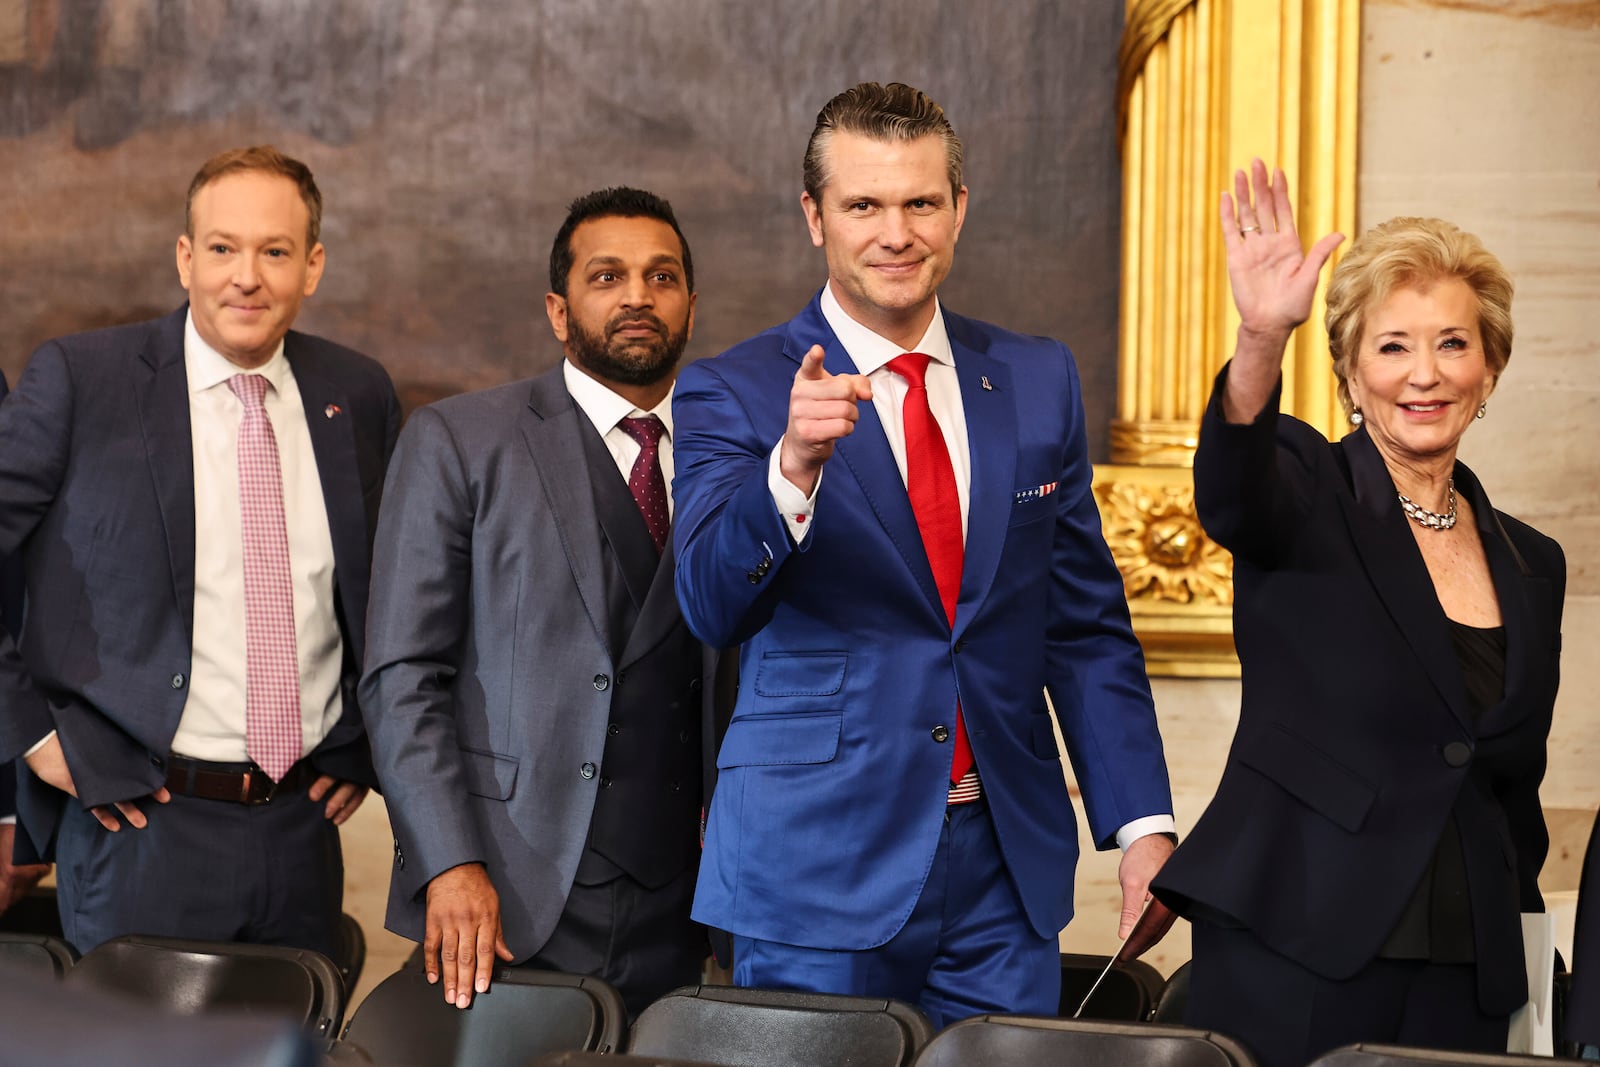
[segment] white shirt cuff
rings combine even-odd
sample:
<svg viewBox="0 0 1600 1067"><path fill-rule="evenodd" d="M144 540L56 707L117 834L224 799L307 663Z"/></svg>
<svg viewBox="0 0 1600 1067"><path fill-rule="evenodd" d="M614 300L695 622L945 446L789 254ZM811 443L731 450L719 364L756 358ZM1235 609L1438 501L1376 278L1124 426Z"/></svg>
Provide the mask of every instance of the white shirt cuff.
<svg viewBox="0 0 1600 1067"><path fill-rule="evenodd" d="M1153 834L1176 834L1175 817L1169 814L1146 816L1130 821L1117 832L1116 841L1119 848L1125 851L1132 843L1140 838Z"/></svg>
<svg viewBox="0 0 1600 1067"><path fill-rule="evenodd" d="M0 816L0 825L14 825L17 821L17 817L14 815L7 815L5 816Z"/></svg>
<svg viewBox="0 0 1600 1067"><path fill-rule="evenodd" d="M782 438L769 455L768 481L770 494L794 541L797 545L803 541L811 526L817 492L820 487L821 471L810 496L806 496L781 473L780 456Z"/></svg>
<svg viewBox="0 0 1600 1067"><path fill-rule="evenodd" d="M39 751L50 741L57 736L57 730L52 730L22 754L24 759L30 757Z"/></svg>

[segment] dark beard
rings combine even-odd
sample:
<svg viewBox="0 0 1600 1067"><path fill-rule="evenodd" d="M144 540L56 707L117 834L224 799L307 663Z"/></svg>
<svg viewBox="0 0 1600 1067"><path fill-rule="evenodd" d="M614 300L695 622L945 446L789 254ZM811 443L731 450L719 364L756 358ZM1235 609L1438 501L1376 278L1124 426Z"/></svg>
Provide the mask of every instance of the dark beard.
<svg viewBox="0 0 1600 1067"><path fill-rule="evenodd" d="M589 332L569 317L568 322L568 354L575 364L597 379L623 385L647 386L659 383L673 374L687 343L687 331L672 333L661 319L650 313L631 312L615 317L606 324L603 337ZM648 321L660 330L657 337L644 341L614 339L612 335L622 322Z"/></svg>

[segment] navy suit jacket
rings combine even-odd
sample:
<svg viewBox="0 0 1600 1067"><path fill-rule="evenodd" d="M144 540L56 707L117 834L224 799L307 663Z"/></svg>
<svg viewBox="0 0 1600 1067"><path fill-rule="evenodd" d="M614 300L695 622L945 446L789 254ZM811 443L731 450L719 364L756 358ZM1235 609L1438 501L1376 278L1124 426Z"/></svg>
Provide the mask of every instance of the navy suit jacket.
<svg viewBox="0 0 1600 1067"><path fill-rule="evenodd" d="M922 890L943 825L953 745L947 743L959 699L1001 847L1032 927L1051 938L1070 920L1078 831L1045 698L1047 686L1082 790L1094 844L1111 848L1117 829L1132 819L1171 811L1169 786L1141 651L1133 635L1121 579L1100 532L1075 364L1064 346L945 313L968 425L972 473L963 576L954 628L947 621L903 482L873 405L863 402L854 434L840 440L820 483L813 528L799 546L792 541L768 489L768 457L785 430L791 384L804 352L820 342L832 374L857 371L814 300L797 318L681 372L674 400L678 593L691 629L713 647L743 644L738 701L721 748L694 915L704 923L747 936L827 949L863 949L882 944L900 930Z"/></svg>
<svg viewBox="0 0 1600 1067"><path fill-rule="evenodd" d="M14 557L0 558L0 629L15 637L19 631L21 619L21 597L20 570L16 567ZM15 815L15 777L16 769L10 761L0 760L0 817ZM0 401L4 400L8 390L4 376L0 374Z"/></svg>
<svg viewBox="0 0 1600 1067"><path fill-rule="evenodd" d="M1235 554L1235 637L1243 670L1241 719L1216 794L1204 815L1155 880L1156 894L1182 914L1201 909L1243 925L1280 953L1327 978L1346 979L1375 958L1413 895L1452 811L1457 817L1472 909L1481 1007L1505 1015L1527 1000L1518 911L1543 911L1536 879L1549 845L1538 796L1557 684L1566 563L1557 542L1493 508L1470 469L1456 464L1456 493L1471 503L1498 597L1507 643L1505 697L1475 723L1447 621L1384 462L1364 428L1332 444L1309 426L1277 411L1277 395L1252 425L1229 425L1221 415L1224 369L1203 422L1195 469L1197 508L1208 535Z"/></svg>
<svg viewBox="0 0 1600 1067"><path fill-rule="evenodd" d="M1589 1045L1600 1045L1600 820L1598 818L1589 840L1581 879L1570 968L1573 982L1567 1006L1564 1036L1571 1041Z"/></svg>
<svg viewBox="0 0 1600 1067"><path fill-rule="evenodd" d="M29 605L19 644L0 634L0 757L11 758L56 728L83 805L101 805L149 794L165 780L157 760L166 756L187 696L193 613L195 522L192 442L184 351L185 306L160 319L47 341L33 355L13 395L0 408L0 558L21 550ZM375 783L355 694L363 643L371 540L388 457L398 432L400 412L389 376L374 360L329 342L291 331L284 346L302 397L329 520L334 554L336 610L345 646L344 713L312 758L318 770L352 782ZM64 795L25 774L19 798L22 820L41 857L49 854Z"/></svg>

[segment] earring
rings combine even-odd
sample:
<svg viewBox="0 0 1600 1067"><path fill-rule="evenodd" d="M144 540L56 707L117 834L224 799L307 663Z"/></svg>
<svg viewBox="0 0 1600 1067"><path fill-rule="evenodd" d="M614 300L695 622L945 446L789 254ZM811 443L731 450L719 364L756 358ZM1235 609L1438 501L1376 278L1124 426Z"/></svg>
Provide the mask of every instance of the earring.
<svg viewBox="0 0 1600 1067"><path fill-rule="evenodd" d="M1362 413L1359 409L1353 409L1349 416L1349 421L1352 426L1360 427L1364 422L1364 417Z"/></svg>
<svg viewBox="0 0 1600 1067"><path fill-rule="evenodd" d="M1478 419L1482 419L1485 417L1487 408L1487 402L1485 401L1480 404L1475 417Z"/></svg>

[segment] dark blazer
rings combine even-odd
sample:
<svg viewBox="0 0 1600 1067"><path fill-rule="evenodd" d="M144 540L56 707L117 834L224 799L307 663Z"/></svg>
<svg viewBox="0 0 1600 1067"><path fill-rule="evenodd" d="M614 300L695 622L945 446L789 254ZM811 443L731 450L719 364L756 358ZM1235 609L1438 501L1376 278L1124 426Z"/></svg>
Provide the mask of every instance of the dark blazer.
<svg viewBox="0 0 1600 1067"><path fill-rule="evenodd" d="M617 847L607 855L645 885L659 885L697 862L701 755L698 722L714 661L686 632L673 592L671 552L657 560L642 519L593 425L568 394L560 366L537 378L447 399L414 412L395 451L377 543L362 704L397 843L386 925L418 941L424 933L427 884L440 873L465 862L484 862L499 894L505 940L520 962L543 947L560 916L592 835ZM630 741L671 725L644 751L629 750Z"/></svg>
<svg viewBox="0 0 1600 1067"><path fill-rule="evenodd" d="M0 630L10 634L14 640L20 629L22 601L21 575L14 556L0 559ZM0 817L13 816L15 811L16 768L12 762L0 759ZM0 403L9 391L4 376L0 374Z"/></svg>
<svg viewBox="0 0 1600 1067"><path fill-rule="evenodd" d="M1476 729L1447 622L1382 458L1364 429L1331 444L1309 426L1278 412L1276 394L1253 425L1229 425L1220 414L1225 368L1204 417L1195 467L1196 505L1207 534L1234 553L1235 637L1243 671L1241 718L1220 784L1209 808L1154 882L1157 895L1181 914L1204 909L1249 928L1273 949L1326 978L1347 978L1374 959L1414 892L1453 809L1457 817L1470 896L1481 1007L1492 1015L1508 1013L1526 1000L1518 911L1543 911L1536 879L1549 844L1538 796L1557 684L1566 563L1557 543L1492 507L1475 475L1459 462L1454 475L1457 493L1472 505L1502 611L1507 647L1505 698L1482 714Z"/></svg>
<svg viewBox="0 0 1600 1067"><path fill-rule="evenodd" d="M857 950L882 944L901 928L923 888L945 819L954 714L959 696L1000 845L1029 921L1041 937L1053 937L1070 918L1078 832L1045 695L1047 685L1075 768L1095 846L1111 848L1117 829L1132 819L1171 811L1168 781L1140 648L1133 635L1120 576L1104 541L1091 482L1076 365L1064 346L945 313L968 427L972 475L962 586L953 629L942 605L904 484L872 404L862 404L855 432L839 441L820 483L814 529L796 547L768 489L768 456L785 430L789 393L800 359L812 344L823 344L831 374L857 370L814 301L794 319L681 372L674 401L679 600L695 633L719 648L743 643L737 705L723 741L694 915L703 922L751 937L819 948Z"/></svg>
<svg viewBox="0 0 1600 1067"><path fill-rule="evenodd" d="M1598 818L1588 843L1580 887L1570 969L1574 980L1567 1004L1565 1034L1567 1040L1588 1045L1600 1045L1600 820Z"/></svg>
<svg viewBox="0 0 1600 1067"><path fill-rule="evenodd" d="M149 794L164 782L157 760L167 754L185 702L191 657L195 529L192 444L184 351L185 306L158 320L51 340L35 351L13 395L0 408L0 557L20 550L26 575L28 611L19 645L0 635L0 757L13 757L56 728L84 806L102 805ZM332 535L337 615L345 645L344 715L311 758L319 771L370 785L374 779L354 692L364 640L370 546L387 460L399 429L400 409L388 376L374 360L324 340L290 331L284 348L302 396ZM24 823L41 856L48 854L64 795L25 775L21 803Z"/></svg>

